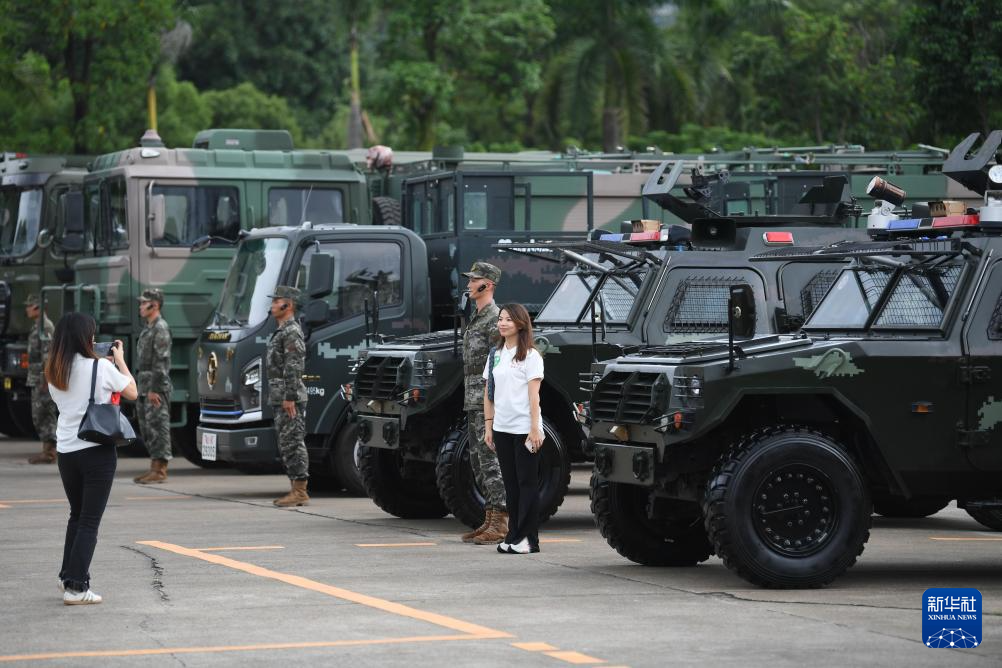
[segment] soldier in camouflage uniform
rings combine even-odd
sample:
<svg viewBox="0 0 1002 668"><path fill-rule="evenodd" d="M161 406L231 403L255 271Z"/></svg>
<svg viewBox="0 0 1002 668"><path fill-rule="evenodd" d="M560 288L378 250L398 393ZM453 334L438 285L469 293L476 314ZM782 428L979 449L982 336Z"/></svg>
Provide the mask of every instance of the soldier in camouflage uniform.
<svg viewBox="0 0 1002 668"><path fill-rule="evenodd" d="M48 385L44 377L44 364L48 351L48 347L54 328L53 324L41 310L39 296L32 294L25 301L26 316L33 321L28 341L28 359L29 363L27 382L31 395L31 417L42 444L42 452L29 458L29 463L34 464L54 463L56 459L56 440L55 435L58 411L49 393Z"/></svg>
<svg viewBox="0 0 1002 668"><path fill-rule="evenodd" d="M268 386L268 398L274 417L278 446L291 486L291 492L273 502L275 506L284 507L308 505L309 497L307 493L308 473L308 455L305 444L305 413L307 396L302 377L304 372L306 348L303 332L295 316L296 306L301 294L297 288L279 285L272 296L271 313L278 323L278 328L269 340L266 355L266 370Z"/></svg>
<svg viewBox="0 0 1002 668"><path fill-rule="evenodd" d="M482 375L492 343L496 336L499 310L494 301L494 292L501 275L500 268L485 262L475 262L470 271L462 274L468 279L469 298L475 302L476 311L470 318L464 331L462 353L464 368L464 408L467 412L471 463L477 483L486 500L485 522L475 530L462 536L463 541L478 544L499 544L507 534L507 517L505 491L496 454L485 443L485 430L492 426L484 421L484 382Z"/></svg>
<svg viewBox="0 0 1002 668"><path fill-rule="evenodd" d="M172 456L170 429L170 395L172 388L170 379L171 349L172 340L169 326L161 315L164 294L158 289L146 289L139 298L139 311L146 324L138 338L136 348L137 387L139 394L136 410L142 438L151 458L150 470L134 479L135 483L144 484L161 483L167 481L167 465Z"/></svg>

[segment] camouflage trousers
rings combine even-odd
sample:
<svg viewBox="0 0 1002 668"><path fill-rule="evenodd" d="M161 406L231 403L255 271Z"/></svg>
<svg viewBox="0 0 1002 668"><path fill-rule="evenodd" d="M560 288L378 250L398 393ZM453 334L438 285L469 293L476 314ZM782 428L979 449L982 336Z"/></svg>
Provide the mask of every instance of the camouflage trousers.
<svg viewBox="0 0 1002 668"><path fill-rule="evenodd" d="M305 444L305 402L296 402L296 417L289 417L281 405L272 405L272 410L274 414L278 448L287 474L290 480L304 480L308 478L309 463L307 450Z"/></svg>
<svg viewBox="0 0 1002 668"><path fill-rule="evenodd" d="M467 411L468 423L470 430L470 462L474 472L476 482L481 492L485 498L487 507L505 511L507 506L504 486L496 453L487 446L485 440L485 417L483 411Z"/></svg>
<svg viewBox="0 0 1002 668"><path fill-rule="evenodd" d="M54 443L56 439L56 431L58 412L55 404L47 390L35 387L31 389L31 415L32 421L41 441Z"/></svg>
<svg viewBox="0 0 1002 668"><path fill-rule="evenodd" d="M157 459L168 460L172 459L172 449L171 445L169 395L160 394L162 401L159 406L152 406L145 394L141 394L136 405L136 412L139 425L139 431L151 459Z"/></svg>

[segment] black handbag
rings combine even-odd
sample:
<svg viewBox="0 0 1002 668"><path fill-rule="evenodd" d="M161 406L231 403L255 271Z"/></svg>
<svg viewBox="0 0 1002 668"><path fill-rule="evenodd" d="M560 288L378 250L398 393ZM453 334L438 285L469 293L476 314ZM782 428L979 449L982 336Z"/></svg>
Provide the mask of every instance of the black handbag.
<svg viewBox="0 0 1002 668"><path fill-rule="evenodd" d="M112 445L120 447L132 444L136 439L136 434L130 422L121 412L120 406L115 404L95 404L95 398L96 380L99 360L94 360L91 383L89 403L79 426L77 436L82 440L103 445Z"/></svg>

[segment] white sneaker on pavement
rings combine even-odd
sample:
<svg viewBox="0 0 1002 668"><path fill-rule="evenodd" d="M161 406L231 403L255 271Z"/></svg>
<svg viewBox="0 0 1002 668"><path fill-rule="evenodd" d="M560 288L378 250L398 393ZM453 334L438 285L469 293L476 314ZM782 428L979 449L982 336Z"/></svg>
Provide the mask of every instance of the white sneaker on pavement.
<svg viewBox="0 0 1002 668"><path fill-rule="evenodd" d="M63 596L64 605L81 605L98 604L102 602L102 597L89 589L84 592L77 592L67 588Z"/></svg>

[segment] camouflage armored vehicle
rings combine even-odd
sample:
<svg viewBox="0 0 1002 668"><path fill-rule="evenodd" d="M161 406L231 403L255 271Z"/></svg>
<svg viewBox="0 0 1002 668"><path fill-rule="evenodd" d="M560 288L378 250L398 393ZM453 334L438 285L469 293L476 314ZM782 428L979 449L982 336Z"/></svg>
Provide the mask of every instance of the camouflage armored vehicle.
<svg viewBox="0 0 1002 668"><path fill-rule="evenodd" d="M751 324L752 331L763 333L794 332L836 273L830 266L805 265L789 272L764 272L748 263L748 255L776 246L808 241L823 244L845 239L865 239L863 230L850 229L858 212L847 192L847 178L818 173L800 212L785 215L725 217L708 207L721 180L701 184L674 194L685 162L664 162L648 179L644 195L669 213L693 224L692 235L680 229L601 235L598 239L566 243L506 245L504 257L530 255L570 269L546 302L535 321L536 344L546 359L547 371L540 393L546 440L540 456L542 516L550 517L562 503L569 481L570 463L586 459L581 426L573 419L574 406L588 397L579 384L591 361L649 343L714 337L726 329L727 288L736 283L751 285L762 316ZM462 408L462 366L454 331L397 339L361 351L354 382L344 388L359 424L359 467L368 494L383 510L400 517L432 517L452 513L469 526L478 526L484 517L484 500L470 470L468 435ZM503 261L497 303L513 301L505 284L511 263Z"/></svg>
<svg viewBox="0 0 1002 668"><path fill-rule="evenodd" d="M94 312L99 324L99 337L123 339L131 355L141 324L135 300L145 288L160 288L164 295L163 316L171 328L173 340L171 378L174 387L171 397L172 440L179 452L196 463L201 461L195 441L198 400L194 344L213 314L239 238L251 229L297 225L308 219L320 224L369 219L369 199L363 174L344 157L324 151L296 151L286 131L212 130L199 133L192 149L166 149L156 136L144 139L141 146L95 158L84 184L85 218L93 234L88 239L86 256L74 263L77 284L65 289L79 294L84 303L78 308Z"/></svg>
<svg viewBox="0 0 1002 668"><path fill-rule="evenodd" d="M17 437L32 435L34 430L30 417L29 394L26 386L27 366L27 342L31 322L25 315L23 304L28 294L38 294L43 286L73 282L72 263L80 257L84 247L85 229L68 229L66 211L71 207L81 208L79 194L86 169L87 158L78 156L52 156L5 153L0 156L0 336L3 389L0 399L0 432ZM48 316L54 320L64 311L62 299L49 299L46 305Z"/></svg>
<svg viewBox="0 0 1002 668"><path fill-rule="evenodd" d="M253 230L240 241L224 284L219 305L197 344L197 379L200 402L200 423L197 430L200 455L204 460L229 462L241 468L258 469L275 465L279 457L270 407L262 401L262 389L268 381L262 360L268 336L275 330L275 320L269 317L270 296L278 284L300 287L308 299L300 312L308 351L303 379L307 389L306 438L313 474L349 476L341 483L350 487L354 478L355 430L347 427L347 405L338 392L348 376L349 361L370 333L393 335L428 332L430 309L426 245L413 232L396 226L303 225Z"/></svg>
<svg viewBox="0 0 1002 668"><path fill-rule="evenodd" d="M729 323L733 337L704 342L650 346L593 366L593 389L587 413L596 452L591 488L593 514L608 543L626 558L645 565L693 565L716 553L730 569L753 584L775 587L818 587L831 582L855 563L869 537L873 503L888 503L923 514L937 510L953 499L983 526L1002 531L1002 411L991 381L1002 369L1002 263L1002 166L983 171L1002 143L1002 132L993 132L978 155L967 157L977 135L959 145L944 170L967 188L983 195L983 207L953 215L897 218L879 231L883 241L783 249L751 258L759 267L783 270L830 261L833 269L850 259L797 334L753 336L744 324L762 313L746 286L730 287Z"/></svg>

